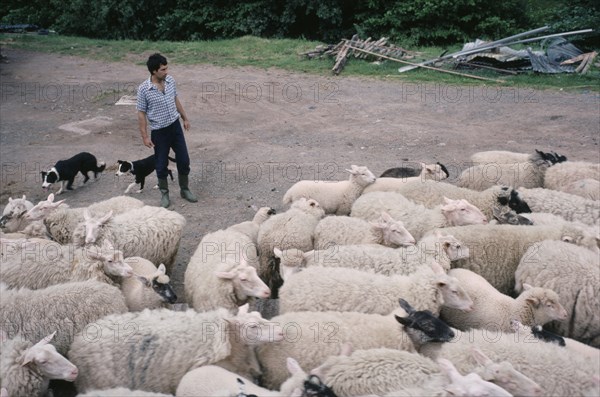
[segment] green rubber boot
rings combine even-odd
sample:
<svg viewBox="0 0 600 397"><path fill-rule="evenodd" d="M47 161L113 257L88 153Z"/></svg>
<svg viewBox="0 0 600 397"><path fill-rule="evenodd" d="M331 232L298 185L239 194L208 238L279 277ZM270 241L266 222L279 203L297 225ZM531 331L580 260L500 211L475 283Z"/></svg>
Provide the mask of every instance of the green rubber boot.
<svg viewBox="0 0 600 397"><path fill-rule="evenodd" d="M189 190L188 183L188 175L178 175L178 179L180 188L180 193L182 198L190 202L194 203L198 201L198 200L193 193Z"/></svg>
<svg viewBox="0 0 600 397"><path fill-rule="evenodd" d="M170 205L169 193L168 186L168 182L167 178L158 178L158 186L160 191L162 195L161 199L160 206L164 208L168 208Z"/></svg>

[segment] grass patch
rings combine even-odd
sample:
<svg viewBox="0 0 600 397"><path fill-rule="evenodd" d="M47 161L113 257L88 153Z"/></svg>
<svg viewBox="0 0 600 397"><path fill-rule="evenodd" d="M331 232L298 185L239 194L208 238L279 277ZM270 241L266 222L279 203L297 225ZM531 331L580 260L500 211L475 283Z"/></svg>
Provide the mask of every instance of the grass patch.
<svg viewBox="0 0 600 397"><path fill-rule="evenodd" d="M109 62L132 62L143 66L148 55L154 52L162 52L172 63L187 64L211 64L217 66L250 66L263 69L278 68L290 71L327 76L332 74L331 69L334 63L333 58L309 60L299 54L313 49L321 43L307 40L277 39L268 39L249 36L233 39L213 41L168 42L164 41L102 40L56 35L41 36L34 34L0 34L0 45L6 47L84 57ZM342 72L342 76L362 76L410 82L468 85L477 85L482 84L557 89L589 90L600 93L600 71L596 65L586 75L574 74L547 74L525 73L515 76L503 75L493 71L459 71L491 79L504 80L504 83L496 83L468 78L430 70L420 69L400 74L396 71L402 64L392 61L386 60L378 64L368 61L351 57ZM437 57L445 51L452 52L459 50L459 46L446 49L433 47L410 49L419 53L415 59L409 60L416 63Z"/></svg>

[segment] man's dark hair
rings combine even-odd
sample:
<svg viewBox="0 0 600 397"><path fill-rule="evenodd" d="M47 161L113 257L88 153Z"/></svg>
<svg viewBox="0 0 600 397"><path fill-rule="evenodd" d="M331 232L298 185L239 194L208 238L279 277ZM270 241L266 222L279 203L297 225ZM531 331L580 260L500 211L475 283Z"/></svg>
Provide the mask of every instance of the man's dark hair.
<svg viewBox="0 0 600 397"><path fill-rule="evenodd" d="M162 65L167 65L167 59L159 53L155 53L150 56L146 64L148 69L151 74L155 71L157 71L161 66Z"/></svg>

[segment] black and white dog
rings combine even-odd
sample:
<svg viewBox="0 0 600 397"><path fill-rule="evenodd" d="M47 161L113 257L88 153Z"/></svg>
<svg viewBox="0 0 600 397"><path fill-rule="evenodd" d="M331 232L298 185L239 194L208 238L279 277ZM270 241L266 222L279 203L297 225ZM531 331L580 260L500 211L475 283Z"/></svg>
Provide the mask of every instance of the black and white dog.
<svg viewBox="0 0 600 397"><path fill-rule="evenodd" d="M143 191L145 183L145 178L153 172L155 171L155 155L148 156L149 157L135 161L130 161L118 160L118 167L115 176L121 176L129 173L135 176L135 181L128 186L124 193L124 194L128 194L133 187L138 183L140 187L137 193L141 193ZM173 175L171 170L167 171L173 181ZM173 158L169 157L170 161L177 161Z"/></svg>
<svg viewBox="0 0 600 397"><path fill-rule="evenodd" d="M64 190L66 185L66 190L73 190L73 186L74 179L78 172L84 176L84 184L90 179L88 172L93 172L95 181L98 177L98 174L105 170L106 166L104 162L98 162L95 156L87 152L82 152L68 159L58 161L49 171L41 171L42 179L42 188L46 189L56 182L61 182L61 186L56 195L61 194Z"/></svg>

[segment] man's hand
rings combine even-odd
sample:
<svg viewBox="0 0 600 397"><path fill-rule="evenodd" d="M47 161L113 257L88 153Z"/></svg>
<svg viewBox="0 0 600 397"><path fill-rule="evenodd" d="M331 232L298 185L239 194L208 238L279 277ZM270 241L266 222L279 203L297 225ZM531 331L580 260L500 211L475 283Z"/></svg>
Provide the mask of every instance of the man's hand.
<svg viewBox="0 0 600 397"><path fill-rule="evenodd" d="M183 122L183 124L185 131L189 131L189 130L191 126L191 125L188 119L185 119Z"/></svg>
<svg viewBox="0 0 600 397"><path fill-rule="evenodd" d="M143 143L146 147L151 148L155 147L154 146L154 145L149 137L147 135L142 137L143 139Z"/></svg>

